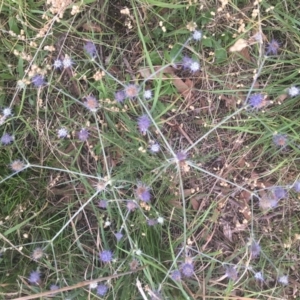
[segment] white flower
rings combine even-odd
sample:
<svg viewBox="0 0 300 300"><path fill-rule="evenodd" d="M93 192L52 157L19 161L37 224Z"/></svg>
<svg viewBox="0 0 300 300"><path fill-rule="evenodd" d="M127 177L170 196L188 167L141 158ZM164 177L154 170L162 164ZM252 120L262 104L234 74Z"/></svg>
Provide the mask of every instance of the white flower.
<svg viewBox="0 0 300 300"><path fill-rule="evenodd" d="M201 40L202 36L202 32L200 31L195 30L192 36L194 40L199 41L197 40Z"/></svg>
<svg viewBox="0 0 300 300"><path fill-rule="evenodd" d="M278 278L278 282L284 285L288 285L288 275L284 275Z"/></svg>
<svg viewBox="0 0 300 300"><path fill-rule="evenodd" d="M143 253L142 252L140 249L137 249L135 252L136 255L139 256Z"/></svg>
<svg viewBox="0 0 300 300"><path fill-rule="evenodd" d="M189 67L192 72L196 72L196 71L200 70L200 64L197 62L192 62Z"/></svg>
<svg viewBox="0 0 300 300"><path fill-rule="evenodd" d="M257 274L256 272L254 276L255 278L256 279L260 281L264 281L264 280L263 276L261 272L257 272Z"/></svg>
<svg viewBox="0 0 300 300"><path fill-rule="evenodd" d="M151 99L152 97L152 91L150 90L146 90L144 93L144 98L147 99Z"/></svg>
<svg viewBox="0 0 300 300"><path fill-rule="evenodd" d="M58 133L58 137L60 138L64 138L67 137L68 133L68 130L65 128L60 128L57 133Z"/></svg>
<svg viewBox="0 0 300 300"><path fill-rule="evenodd" d="M3 112L3 116L7 117L12 115L12 111L11 108L7 107L8 108L4 108L2 112Z"/></svg>
<svg viewBox="0 0 300 300"><path fill-rule="evenodd" d="M288 89L288 93L290 97L294 97L300 94L300 89L294 86L293 86Z"/></svg>
<svg viewBox="0 0 300 300"><path fill-rule="evenodd" d="M162 217L158 217L157 220L158 223L162 225L163 225L164 221L164 218Z"/></svg>
<svg viewBox="0 0 300 300"><path fill-rule="evenodd" d="M150 151L154 153L156 153L160 151L160 145L157 143L155 143L150 146Z"/></svg>
<svg viewBox="0 0 300 300"><path fill-rule="evenodd" d="M63 64L61 60L59 59L57 59L55 60L53 65L55 69L61 68Z"/></svg>
<svg viewBox="0 0 300 300"><path fill-rule="evenodd" d="M63 66L64 68L68 68L72 66L73 62L69 56L67 55L66 54L62 62L63 64Z"/></svg>
<svg viewBox="0 0 300 300"><path fill-rule="evenodd" d="M89 289L93 289L97 288L98 283L96 282L92 282L94 283L90 283L89 287L91 288Z"/></svg>

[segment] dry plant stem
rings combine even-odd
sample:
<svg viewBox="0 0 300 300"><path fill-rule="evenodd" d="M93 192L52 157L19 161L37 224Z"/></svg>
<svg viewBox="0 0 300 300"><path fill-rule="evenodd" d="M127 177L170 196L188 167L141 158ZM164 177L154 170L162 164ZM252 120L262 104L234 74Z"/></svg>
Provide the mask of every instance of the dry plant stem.
<svg viewBox="0 0 300 300"><path fill-rule="evenodd" d="M91 280L81 282L71 286L68 286L55 290L55 293L58 293L68 291L87 286L93 283L96 283L113 279L132 274L142 270L147 266L143 266L135 270L109 276ZM42 297L53 295L54 291L46 291L48 292L44 292L33 295L22 297L15 298L14 300L27 300L36 299Z"/></svg>

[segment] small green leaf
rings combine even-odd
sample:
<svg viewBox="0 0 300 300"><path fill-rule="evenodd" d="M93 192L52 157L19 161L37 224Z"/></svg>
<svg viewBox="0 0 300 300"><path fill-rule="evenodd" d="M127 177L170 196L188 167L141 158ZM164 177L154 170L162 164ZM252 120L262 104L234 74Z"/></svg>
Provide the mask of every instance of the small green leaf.
<svg viewBox="0 0 300 300"><path fill-rule="evenodd" d="M218 63L222 62L227 59L227 51L223 48L218 48L220 49L216 49L215 52L216 62Z"/></svg>

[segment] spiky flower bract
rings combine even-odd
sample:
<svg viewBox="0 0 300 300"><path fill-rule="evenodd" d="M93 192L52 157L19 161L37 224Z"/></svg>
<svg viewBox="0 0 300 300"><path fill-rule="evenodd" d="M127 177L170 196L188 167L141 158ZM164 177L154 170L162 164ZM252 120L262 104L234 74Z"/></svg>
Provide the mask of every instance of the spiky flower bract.
<svg viewBox="0 0 300 300"><path fill-rule="evenodd" d="M283 199L287 197L287 191L283 188L279 186L275 187L274 187L272 191L275 199L278 200Z"/></svg>
<svg viewBox="0 0 300 300"><path fill-rule="evenodd" d="M105 296L108 290L108 287L104 284L99 284L97 287L97 294L100 296Z"/></svg>
<svg viewBox="0 0 300 300"><path fill-rule="evenodd" d="M32 254L31 256L34 261L38 261L39 260L44 256L44 252L42 248L38 247L39 248L34 249Z"/></svg>
<svg viewBox="0 0 300 300"><path fill-rule="evenodd" d="M187 159L187 153L183 151L179 151L176 155L177 160L179 161L183 161Z"/></svg>
<svg viewBox="0 0 300 300"><path fill-rule="evenodd" d="M149 219L148 218L147 223L149 226L154 226L158 223L156 219Z"/></svg>
<svg viewBox="0 0 300 300"><path fill-rule="evenodd" d="M103 209L106 209L108 205L108 201L103 199L102 199L98 202L98 206Z"/></svg>
<svg viewBox="0 0 300 300"><path fill-rule="evenodd" d="M99 257L102 262L107 263L111 262L113 257L113 253L109 250L103 250L103 251L99 253Z"/></svg>
<svg viewBox="0 0 300 300"><path fill-rule="evenodd" d="M193 276L194 272L194 267L192 263L183 263L182 265L181 263L180 269L181 273L186 277L190 277Z"/></svg>
<svg viewBox="0 0 300 300"><path fill-rule="evenodd" d="M273 137L273 141L275 145L282 148L286 147L288 143L288 139L286 134L275 134Z"/></svg>
<svg viewBox="0 0 300 300"><path fill-rule="evenodd" d="M251 246L250 244L249 250L251 258L252 259L257 258L260 254L261 248L258 242L254 241L252 241Z"/></svg>
<svg viewBox="0 0 300 300"><path fill-rule="evenodd" d="M138 127L141 134L145 135L147 132L151 124L151 121L149 117L147 117L149 116L145 114L143 115L138 118Z"/></svg>
<svg viewBox="0 0 300 300"><path fill-rule="evenodd" d="M227 266L226 269L225 273L226 277L227 277L232 280L235 281L237 280L238 276L238 274L235 266Z"/></svg>
<svg viewBox="0 0 300 300"><path fill-rule="evenodd" d="M115 93L115 100L119 103L121 103L125 100L126 96L125 92L122 90L118 91Z"/></svg>
<svg viewBox="0 0 300 300"><path fill-rule="evenodd" d="M131 211L129 212L136 210L138 206L134 201L127 201L126 208L127 206L128 211Z"/></svg>
<svg viewBox="0 0 300 300"><path fill-rule="evenodd" d="M189 56L185 56L182 58L182 62L181 62L184 69L186 69L190 68L191 65L193 61L192 58L188 57Z"/></svg>
<svg viewBox="0 0 300 300"><path fill-rule="evenodd" d="M8 145L14 141L14 137L11 135L7 133L3 134L3 135L0 140L0 143L3 145Z"/></svg>
<svg viewBox="0 0 300 300"><path fill-rule="evenodd" d="M171 278L175 281L180 281L181 279L181 274L179 270L174 270L171 274Z"/></svg>
<svg viewBox="0 0 300 300"><path fill-rule="evenodd" d="M137 196L141 201L146 202L150 202L151 196L150 192L150 188L144 184L140 182L139 182L137 186L136 193Z"/></svg>
<svg viewBox="0 0 300 300"><path fill-rule="evenodd" d="M131 99L137 97L139 93L139 86L138 86L134 84L130 84L126 86L125 85L124 92L126 97Z"/></svg>
<svg viewBox="0 0 300 300"><path fill-rule="evenodd" d="M267 45L266 51L266 55L272 54L277 56L278 52L280 46L279 42L274 39L272 39Z"/></svg>
<svg viewBox="0 0 300 300"><path fill-rule="evenodd" d="M90 95L85 98L86 99L84 103L84 106L89 110L92 112L96 112L99 106L99 103L96 98Z"/></svg>
<svg viewBox="0 0 300 300"><path fill-rule="evenodd" d="M10 169L11 167L12 171L17 172L22 171L25 167L25 165L23 161L19 160L14 160L10 165Z"/></svg>
<svg viewBox="0 0 300 300"><path fill-rule="evenodd" d="M249 105L253 108L255 109L259 109L263 107L264 105L264 95L260 93L258 93L251 95L249 98Z"/></svg>
<svg viewBox="0 0 300 300"><path fill-rule="evenodd" d="M44 86L46 83L44 78L45 77L39 74L36 75L31 78L31 81L34 86L34 87L38 88Z"/></svg>
<svg viewBox="0 0 300 300"><path fill-rule="evenodd" d="M89 41L84 45L84 49L89 56L93 58L94 57L96 56L97 52L97 51L96 47L94 43L90 41Z"/></svg>
<svg viewBox="0 0 300 300"><path fill-rule="evenodd" d="M89 136L89 133L87 129L86 128L82 128L78 133L78 137L80 141L84 141L83 142L87 140Z"/></svg>
<svg viewBox="0 0 300 300"><path fill-rule="evenodd" d="M122 235L121 231L118 232L114 234L118 242L119 241L123 238L123 233Z"/></svg>
<svg viewBox="0 0 300 300"><path fill-rule="evenodd" d="M288 89L288 93L290 97L295 97L299 95L300 93L300 89L298 87L294 86L293 86Z"/></svg>
<svg viewBox="0 0 300 300"><path fill-rule="evenodd" d="M29 276L28 281L32 284L39 284L41 281L41 275L39 271L32 271Z"/></svg>

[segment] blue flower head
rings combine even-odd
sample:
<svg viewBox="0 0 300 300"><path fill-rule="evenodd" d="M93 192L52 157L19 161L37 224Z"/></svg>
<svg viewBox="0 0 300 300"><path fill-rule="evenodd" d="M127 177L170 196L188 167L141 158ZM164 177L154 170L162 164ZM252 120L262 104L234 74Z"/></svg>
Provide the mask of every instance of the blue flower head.
<svg viewBox="0 0 300 300"><path fill-rule="evenodd" d="M28 281L32 284L39 284L41 281L40 272L36 271L32 271L30 274L29 279L28 277Z"/></svg>
<svg viewBox="0 0 300 300"><path fill-rule="evenodd" d="M36 75L31 78L31 81L34 86L34 87L38 88L41 87L46 84L44 77L44 76L38 74Z"/></svg>
<svg viewBox="0 0 300 300"><path fill-rule="evenodd" d="M135 190L137 196L141 201L146 202L150 202L151 196L150 192L150 188L144 184L140 182L139 182L137 186L136 192Z"/></svg>
<svg viewBox="0 0 300 300"><path fill-rule="evenodd" d="M7 133L3 134L3 135L0 140L0 143L3 145L8 145L13 142L14 138L13 136Z"/></svg>
<svg viewBox="0 0 300 300"><path fill-rule="evenodd" d="M180 281L181 279L181 274L179 270L174 270L171 275L171 278L175 281Z"/></svg>
<svg viewBox="0 0 300 300"><path fill-rule="evenodd" d="M176 155L176 159L177 157L178 161L182 161L186 160L188 155L187 154L187 153L183 151L179 151Z"/></svg>
<svg viewBox="0 0 300 300"><path fill-rule="evenodd" d="M187 69L190 68L190 67L193 62L192 58L188 57L189 56L184 56L182 59L182 63L183 69Z"/></svg>
<svg viewBox="0 0 300 300"><path fill-rule="evenodd" d="M257 258L260 254L261 250L261 248L259 244L260 243L258 243L254 241L253 240L249 248L250 253L251 257L251 259Z"/></svg>
<svg viewBox="0 0 300 300"><path fill-rule="evenodd" d="M274 39L272 39L268 44L266 50L266 55L272 54L277 56L278 52L280 46L279 42Z"/></svg>
<svg viewBox="0 0 300 300"><path fill-rule="evenodd" d="M103 250L103 251L99 253L99 257L102 262L107 263L111 262L113 258L113 253L109 250Z"/></svg>
<svg viewBox="0 0 300 300"><path fill-rule="evenodd" d="M145 114L143 115L138 118L138 127L141 134L145 135L147 132L151 124L151 121L149 117L147 117L149 116Z"/></svg>
<svg viewBox="0 0 300 300"><path fill-rule="evenodd" d="M97 287L97 294L100 296L105 296L108 290L108 287L104 284L99 284Z"/></svg>
<svg viewBox="0 0 300 300"><path fill-rule="evenodd" d="M84 141L83 142L87 140L89 136L89 133L87 129L86 128L82 128L78 133L78 137L80 141Z"/></svg>
<svg viewBox="0 0 300 300"><path fill-rule="evenodd" d="M138 96L139 92L139 86L138 86L134 84L130 84L126 86L125 85L124 92L126 97L132 99Z"/></svg>
<svg viewBox="0 0 300 300"><path fill-rule="evenodd" d="M84 98L87 100L85 100L84 105L86 108L92 112L96 112L99 106L99 103L95 97L91 95L88 96Z"/></svg>
<svg viewBox="0 0 300 300"><path fill-rule="evenodd" d="M235 266L227 266L226 268L225 275L230 279L234 281L236 281L238 277L238 274Z"/></svg>
<svg viewBox="0 0 300 300"><path fill-rule="evenodd" d="M272 191L275 199L278 200L283 199L287 197L287 191L283 188L279 186L275 187L274 188Z"/></svg>
<svg viewBox="0 0 300 300"><path fill-rule="evenodd" d="M123 238L123 233L122 235L121 231L118 232L114 234L118 242L119 241Z"/></svg>
<svg viewBox="0 0 300 300"><path fill-rule="evenodd" d="M93 58L94 57L96 56L97 52L97 51L96 47L94 43L90 41L89 41L84 45L84 49L89 56Z"/></svg>
<svg viewBox="0 0 300 300"><path fill-rule="evenodd" d="M125 100L126 96L125 92L122 90L118 91L115 93L115 100L119 103L121 103Z"/></svg>
<svg viewBox="0 0 300 300"><path fill-rule="evenodd" d="M263 94L259 93L255 94L254 94L249 97L249 101L248 101L250 106L255 109L259 109L263 107L265 105L264 96Z"/></svg>
<svg viewBox="0 0 300 300"><path fill-rule="evenodd" d="M147 222L148 226L154 226L158 223L157 220L158 219L148 219Z"/></svg>
<svg viewBox="0 0 300 300"><path fill-rule="evenodd" d="M180 266L180 270L182 274L186 277L190 277L193 276L194 272L194 268L193 264L189 263L184 263Z"/></svg>

